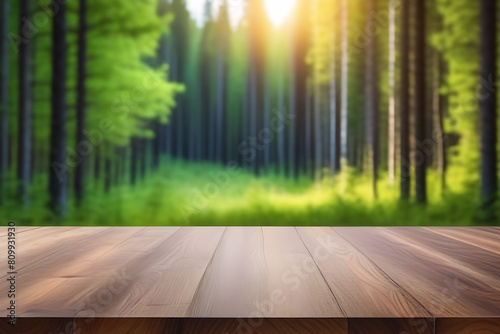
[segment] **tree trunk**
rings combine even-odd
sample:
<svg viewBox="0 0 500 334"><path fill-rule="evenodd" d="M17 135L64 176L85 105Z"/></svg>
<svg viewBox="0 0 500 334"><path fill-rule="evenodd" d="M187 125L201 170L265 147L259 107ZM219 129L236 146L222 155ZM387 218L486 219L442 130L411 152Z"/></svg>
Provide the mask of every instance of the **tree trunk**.
<svg viewBox="0 0 500 334"><path fill-rule="evenodd" d="M311 135L312 122L311 121L312 117L311 112L312 107L311 106L311 99L312 101L310 85L306 85L306 94L305 117L305 154L304 158L305 160L305 167L307 171L312 170L311 162L312 158L313 150L311 143L312 136ZM311 175L314 175L314 171L312 171Z"/></svg>
<svg viewBox="0 0 500 334"><path fill-rule="evenodd" d="M340 143L338 142L340 137L339 128L339 121L340 111L338 107L339 103L338 87L339 88L337 77L337 58L336 54L337 50L336 45L337 42L335 25L333 28L330 55L330 121L330 139L329 143L330 155L330 165L331 173L334 174L340 170ZM334 21L335 23L336 18L335 16Z"/></svg>
<svg viewBox="0 0 500 334"><path fill-rule="evenodd" d="M139 142L139 155L140 163L139 167L140 175L141 180L144 180L146 176L147 164L147 155L148 157L147 150L147 139L140 139Z"/></svg>
<svg viewBox="0 0 500 334"><path fill-rule="evenodd" d="M481 91L479 103L480 107L481 149L481 201L484 209L494 217L494 204L496 200L498 191L497 148L497 97L495 87L490 87L491 83L496 83L497 72L496 57L497 37L496 6L497 2L494 0L481 0L481 6L480 69L480 77Z"/></svg>
<svg viewBox="0 0 500 334"><path fill-rule="evenodd" d="M401 167L400 182L401 200L408 200L410 196L410 163L409 140L409 110L410 106L409 101L409 14L410 0L401 0L401 36L400 40L401 48L401 72L400 95L400 102L401 106L400 111L400 161Z"/></svg>
<svg viewBox="0 0 500 334"><path fill-rule="evenodd" d="M342 16L341 20L342 28L341 27L342 35L342 54L341 77L341 147L341 159L347 162L348 156L348 145L347 141L348 135L347 131L348 131L348 61L348 0L342 0Z"/></svg>
<svg viewBox="0 0 500 334"><path fill-rule="evenodd" d="M425 204L427 200L426 187L426 182L427 154L424 148L426 136L425 130L426 126L426 75L426 48L425 44L426 32L425 0L417 0L415 12L415 135L415 149L416 157L415 166L416 198L417 203Z"/></svg>
<svg viewBox="0 0 500 334"><path fill-rule="evenodd" d="M315 171L314 176L317 181L321 178L322 156L322 142L321 137L322 139L321 122L321 100L322 96L321 91L321 87L319 83L315 81L314 86L315 86L314 101L314 123L315 145L315 158L314 169Z"/></svg>
<svg viewBox="0 0 500 334"><path fill-rule="evenodd" d="M286 176L290 176L295 175L295 148L294 148L296 141L296 118L292 118L290 122L287 127L288 132L287 151L287 160L285 172ZM296 76L294 64L295 64L295 57L293 47L294 42L293 33L290 33L291 37L290 41L291 46L290 59L290 84L288 92L289 100L289 107L286 111L284 110L282 111L290 113L295 116L297 115L297 109L295 103L295 96L294 96Z"/></svg>
<svg viewBox="0 0 500 334"><path fill-rule="evenodd" d="M66 126L67 111L66 100L66 71L67 65L66 24L66 3L53 0L54 7L59 7L59 10L54 13L53 22L52 71L52 105L51 128L51 142L50 160L51 164L58 163L64 165L66 164L66 143L67 139ZM51 199L50 204L51 209L59 216L65 216L66 212L67 192L67 173L59 171L51 165L49 176L49 181L50 195Z"/></svg>
<svg viewBox="0 0 500 334"><path fill-rule="evenodd" d="M86 51L87 19L87 0L80 0L79 15L78 45L77 74L77 96L76 119L77 124L76 147L76 152L79 152L81 146L85 141L84 133L86 121L86 90L85 86L86 74ZM77 166L75 172L75 189L76 205L79 207L84 197L85 189L85 177L87 162L86 154L79 154L81 161Z"/></svg>
<svg viewBox="0 0 500 334"><path fill-rule="evenodd" d="M17 176L19 184L18 190L20 199L24 206L29 205L29 190L31 169L32 111L32 65L33 43L31 36L22 36L26 41L20 44L19 59L19 102L18 125L18 139ZM31 18L31 9L29 0L22 0L20 4L21 11L20 30L23 33L26 28L24 23Z"/></svg>
<svg viewBox="0 0 500 334"><path fill-rule="evenodd" d="M434 50L433 65L433 71L434 75L433 80L433 97L432 101L433 111L433 137L436 143L437 167L439 173L441 177L441 187L443 191L445 188L445 163L446 165L445 156L445 141L443 125L442 108L441 109L442 104L440 92L439 92L441 84L442 70L442 60L439 51Z"/></svg>
<svg viewBox="0 0 500 334"><path fill-rule="evenodd" d="M388 131L388 166L389 180L392 185L395 179L396 151L396 114L395 91L395 82L396 42L396 13L395 4L396 0L389 0L389 71L389 90Z"/></svg>
<svg viewBox="0 0 500 334"><path fill-rule="evenodd" d="M153 120L153 125L155 136L152 140L152 158L151 165L153 170L157 170L160 166L161 141L161 125L159 121L160 120L155 120L154 122Z"/></svg>
<svg viewBox="0 0 500 334"><path fill-rule="evenodd" d="M135 138L132 138L131 143L130 167L130 181L132 186L134 186L137 182L138 171L139 153L139 139Z"/></svg>
<svg viewBox="0 0 500 334"><path fill-rule="evenodd" d="M365 95L366 93L367 129L367 140L369 149L372 177L372 185L374 197L377 197L377 190L379 151L378 139L379 135L378 117L377 78L377 38L375 33L371 39L367 47L366 56L366 76L365 80L366 88ZM367 20L371 20L371 13L376 12L377 8L376 0L369 0L367 4Z"/></svg>
<svg viewBox="0 0 500 334"><path fill-rule="evenodd" d="M224 111L226 102L226 95L225 91L226 91L225 55L220 47L217 62L217 96L216 119L216 131L215 135L216 139L215 146L216 158L217 162L223 162L224 151L223 146L224 145L223 140L225 132L224 125L224 121L225 115Z"/></svg>
<svg viewBox="0 0 500 334"><path fill-rule="evenodd" d="M101 164L101 149L99 145L96 147L94 162L94 178L97 182L100 178Z"/></svg>
<svg viewBox="0 0 500 334"><path fill-rule="evenodd" d="M6 199L8 177L9 161L9 88L9 47L8 36L10 12L10 0L1 0L1 10L2 16L0 22L0 204L4 203Z"/></svg>
<svg viewBox="0 0 500 334"><path fill-rule="evenodd" d="M308 73L308 66L305 60L307 51L309 47L309 37L310 23L308 19L310 10L310 0L299 0L297 4L297 14L293 34L294 40L293 47L293 64L295 77L294 80L294 88L291 93L294 98L295 114L295 125L294 134L295 138L294 159L295 177L298 178L300 174L306 171L306 158L307 154L304 140L305 134L305 127L306 89Z"/></svg>
<svg viewBox="0 0 500 334"><path fill-rule="evenodd" d="M270 101L270 95L271 95L269 86L267 81L264 86L264 117L263 127L262 131L266 133L266 139L271 135L270 128L270 108L271 110ZM265 146L264 148L263 165L266 171L270 164L271 154L271 142L266 140L265 140L264 144Z"/></svg>
<svg viewBox="0 0 500 334"><path fill-rule="evenodd" d="M109 148L106 150L105 159L105 176L104 191L107 195L110 191L112 183L112 166L111 155L111 151Z"/></svg>
<svg viewBox="0 0 500 334"><path fill-rule="evenodd" d="M278 124L277 143L277 171L278 173L282 171L285 163L285 135L286 129L283 124ZM278 112L284 113L284 86L283 73L281 70L279 79L278 96Z"/></svg>

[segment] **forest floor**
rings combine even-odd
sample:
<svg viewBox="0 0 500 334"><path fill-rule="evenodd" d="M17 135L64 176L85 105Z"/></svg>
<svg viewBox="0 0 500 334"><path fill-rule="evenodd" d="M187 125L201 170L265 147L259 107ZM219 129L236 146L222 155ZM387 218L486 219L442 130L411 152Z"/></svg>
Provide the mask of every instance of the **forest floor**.
<svg viewBox="0 0 500 334"><path fill-rule="evenodd" d="M166 162L159 172L152 173L133 187L129 185L114 187L109 194L104 194L102 184L94 185L95 189L89 189L83 208L77 209L70 202L68 215L65 220L55 219L45 207L46 199L33 197L32 205L29 210L20 209L13 204L0 210L0 216L15 220L20 225L119 225L153 226L157 225L226 226L276 225L287 226L309 225L346 226L379 225L383 226L400 225L474 225L477 202L471 200L475 195L468 193L441 192L437 175L429 174L429 203L425 206L411 202L403 203L399 200L399 183L389 184L386 176L382 175L378 187L379 197L374 200L370 178L351 170L334 178L329 177L317 182L305 177L298 180L288 179L270 171L257 178L252 173L239 169L233 169L214 164L194 163L172 160Z"/></svg>

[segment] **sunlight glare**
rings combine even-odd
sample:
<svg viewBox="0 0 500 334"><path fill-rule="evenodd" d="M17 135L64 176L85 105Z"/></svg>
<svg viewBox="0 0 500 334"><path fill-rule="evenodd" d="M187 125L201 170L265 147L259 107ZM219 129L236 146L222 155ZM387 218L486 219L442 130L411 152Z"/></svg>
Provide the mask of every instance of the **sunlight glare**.
<svg viewBox="0 0 500 334"><path fill-rule="evenodd" d="M282 25L286 19L290 14L295 6L296 0L265 0L265 6L269 17L274 26L278 27Z"/></svg>

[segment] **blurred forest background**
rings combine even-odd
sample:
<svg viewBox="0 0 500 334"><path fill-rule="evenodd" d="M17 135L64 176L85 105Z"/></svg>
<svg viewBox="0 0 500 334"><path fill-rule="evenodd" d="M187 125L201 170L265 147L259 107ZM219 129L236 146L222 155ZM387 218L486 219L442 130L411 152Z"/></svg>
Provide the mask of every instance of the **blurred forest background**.
<svg viewBox="0 0 500 334"><path fill-rule="evenodd" d="M149 0L0 0L0 220L37 225L448 225L499 224L500 218L498 195L498 82L498 1L492 0Z"/></svg>

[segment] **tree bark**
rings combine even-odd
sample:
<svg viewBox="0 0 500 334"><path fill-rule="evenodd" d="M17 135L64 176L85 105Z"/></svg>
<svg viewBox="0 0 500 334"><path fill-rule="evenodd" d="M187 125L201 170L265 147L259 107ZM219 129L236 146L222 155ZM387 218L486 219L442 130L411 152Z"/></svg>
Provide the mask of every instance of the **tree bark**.
<svg viewBox="0 0 500 334"><path fill-rule="evenodd" d="M53 0L54 7L60 9L54 13L53 21L52 72L52 103L51 126L51 143L50 160L51 166L49 174L49 178L50 206L53 212L60 216L65 216L66 212L67 196L67 173L58 171L54 166L55 162L66 166L66 143L67 139L66 124L67 119L66 88L67 49L66 40L66 2L61 2Z"/></svg>
<svg viewBox="0 0 500 334"><path fill-rule="evenodd" d="M442 73L442 60L439 51L434 50L433 65L433 96L432 100L433 112L433 133L436 144L437 168L441 178L441 187L443 191L445 188L445 170L446 166L445 147L445 141L443 125L442 104L441 96L439 90L440 90Z"/></svg>
<svg viewBox="0 0 500 334"><path fill-rule="evenodd" d="M339 86L337 78L337 56L336 54L337 50L336 46L337 40L337 23L333 27L330 55L330 122L330 140L329 144L330 154L330 165L331 173L334 174L340 171L340 141L339 143L340 135L340 125L339 123L340 119L339 96L338 92L339 90ZM334 17L334 23L338 17Z"/></svg>
<svg viewBox="0 0 500 334"><path fill-rule="evenodd" d="M401 0L401 69L400 98L400 102L401 106L400 111L400 165L401 170L400 179L400 196L402 200L408 200L410 196L410 163L409 140L409 110L410 106L409 99L409 14L410 0Z"/></svg>
<svg viewBox="0 0 500 334"><path fill-rule="evenodd" d="M130 181L132 186L134 186L137 182L138 169L139 155L139 139L135 138L132 138L131 143L130 167Z"/></svg>
<svg viewBox="0 0 500 334"><path fill-rule="evenodd" d="M480 76L481 92L479 101L480 107L481 149L481 201L484 209L493 213L494 204L497 198L498 189L497 150L497 91L489 85L496 83L497 71L496 59L497 35L496 15L497 3L495 0L481 0L481 11L480 64Z"/></svg>
<svg viewBox="0 0 500 334"><path fill-rule="evenodd" d="M425 0L416 0L415 19L415 93L415 148L416 158L415 165L416 199L417 203L425 204L427 200L426 181L427 153L423 147L426 139L426 81L426 48L425 44L426 32L426 16L425 11L426 9Z"/></svg>
<svg viewBox="0 0 500 334"><path fill-rule="evenodd" d="M87 21L87 0L80 0L79 5L79 18L77 68L77 96L76 119L77 124L76 145L76 152L79 152L79 146L85 142L84 132L86 123L86 89L85 85L86 75L86 56ZM77 165L75 172L75 189L76 205L80 206L85 194L85 178L87 163L86 153L85 154L80 155L81 162Z"/></svg>
<svg viewBox="0 0 500 334"><path fill-rule="evenodd" d="M365 80L366 88L365 92L366 96L367 125L367 138L369 150L372 176L372 185L374 197L377 197L378 163L379 161L379 147L378 143L379 133L378 118L379 120L377 85L377 43L378 43L376 34L373 34L366 50L366 76ZM368 0L367 7L367 25L372 19L370 14L377 11L377 0Z"/></svg>
<svg viewBox="0 0 500 334"><path fill-rule="evenodd" d="M341 147L341 159L345 162L347 162L348 156L348 145L347 141L348 135L348 64L348 0L342 0L342 16L341 20L342 28L341 27L342 35L342 54L341 77Z"/></svg>
<svg viewBox="0 0 500 334"><path fill-rule="evenodd" d="M321 122L321 102L322 96L320 83L316 82L313 84L315 85L314 90L315 90L314 97L314 122L315 144L315 158L314 169L315 171L314 176L317 181L321 178L322 156L322 142L321 137L322 139Z"/></svg>
<svg viewBox="0 0 500 334"><path fill-rule="evenodd" d="M32 116L32 68L33 46L32 36L22 36L24 40L20 45L19 54L19 102L18 125L18 145L17 168L17 176L19 184L18 190L20 199L24 206L29 205L29 190L31 174ZM20 4L21 14L20 27L21 35L26 29L26 20L31 20L31 8L29 0L22 0Z"/></svg>
<svg viewBox="0 0 500 334"><path fill-rule="evenodd" d="M0 112L0 194L0 204L5 203L8 184L9 154L9 71L9 47L8 36L10 12L10 0L1 0L1 9L2 17L0 23Z"/></svg>
<svg viewBox="0 0 500 334"><path fill-rule="evenodd" d="M297 4L297 8L293 36L293 64L295 77L293 82L294 86L291 94L294 98L295 114L294 126L295 124L294 135L295 139L294 158L294 174L297 179L301 173L306 172L306 158L307 154L304 140L305 134L305 127L306 89L308 73L308 67L305 60L307 51L309 46L309 29L310 23L308 19L310 10L310 0L299 0Z"/></svg>
<svg viewBox="0 0 500 334"><path fill-rule="evenodd" d="M388 133L388 170L390 183L393 183L395 179L396 151L396 114L395 91L395 82L396 42L396 25L395 0L389 0L389 78L389 90Z"/></svg>

